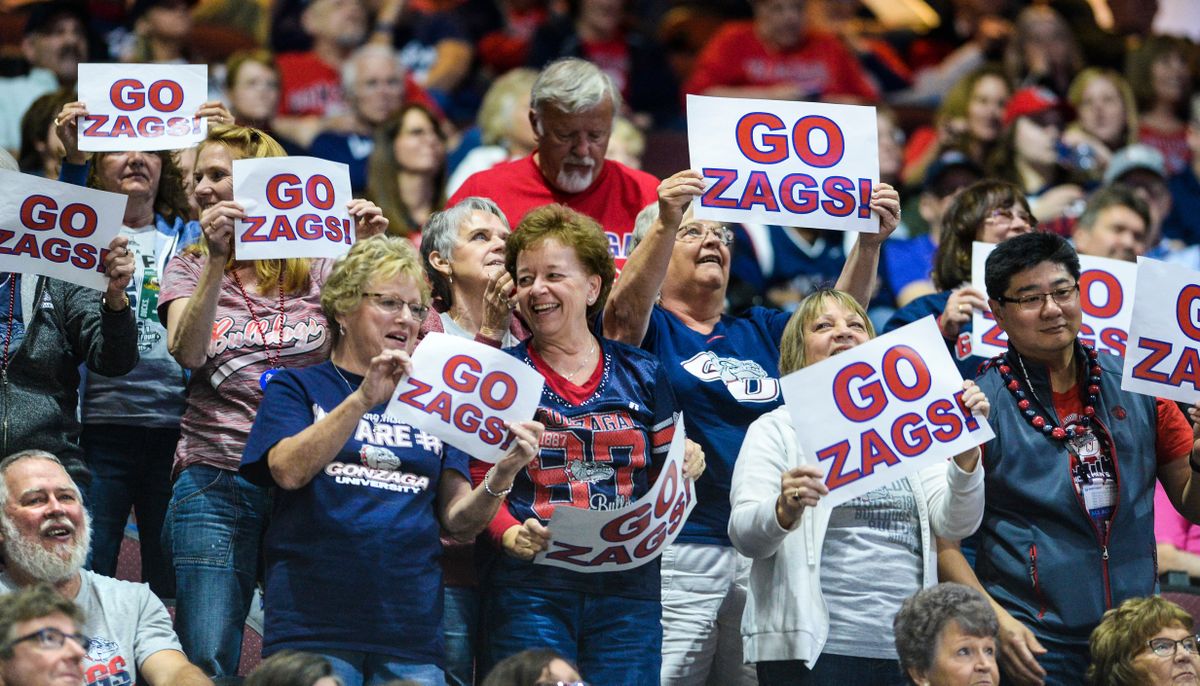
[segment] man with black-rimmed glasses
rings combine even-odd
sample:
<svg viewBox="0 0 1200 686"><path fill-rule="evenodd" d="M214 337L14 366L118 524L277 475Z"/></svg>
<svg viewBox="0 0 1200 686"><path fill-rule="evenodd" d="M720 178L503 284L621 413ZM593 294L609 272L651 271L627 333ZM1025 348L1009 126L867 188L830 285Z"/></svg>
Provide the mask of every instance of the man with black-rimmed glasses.
<svg viewBox="0 0 1200 686"><path fill-rule="evenodd" d="M26 589L0 597L0 657L0 679L5 686L78 686L84 679L83 662L90 640L78 632L78 628L83 622L83 615L74 603L58 594L50 584L37 584Z"/></svg>

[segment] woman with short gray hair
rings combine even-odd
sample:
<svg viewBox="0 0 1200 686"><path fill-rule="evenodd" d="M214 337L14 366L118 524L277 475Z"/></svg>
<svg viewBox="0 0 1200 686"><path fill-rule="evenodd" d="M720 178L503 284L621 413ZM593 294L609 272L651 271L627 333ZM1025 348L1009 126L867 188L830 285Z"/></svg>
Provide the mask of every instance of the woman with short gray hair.
<svg viewBox="0 0 1200 686"><path fill-rule="evenodd" d="M945 582L918 592L904 601L894 620L895 643L901 667L915 684L934 686L971 686L1000 683L996 657L996 640L999 629L997 617L988 602L978 591L959 583Z"/></svg>

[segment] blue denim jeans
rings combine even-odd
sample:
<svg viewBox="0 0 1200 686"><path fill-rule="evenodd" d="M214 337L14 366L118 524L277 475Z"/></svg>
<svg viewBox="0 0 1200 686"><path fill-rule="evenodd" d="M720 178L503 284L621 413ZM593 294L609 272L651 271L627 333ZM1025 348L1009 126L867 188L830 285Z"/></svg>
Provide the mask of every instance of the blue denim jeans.
<svg viewBox="0 0 1200 686"><path fill-rule="evenodd" d="M211 676L234 675L238 668L245 619L248 613L256 581L261 539L268 509L267 491L248 482L234 472L205 465L195 465L185 469L176 480L164 530L164 543L172 553L177 582L176 629L184 652L192 663Z"/></svg>
<svg viewBox="0 0 1200 686"><path fill-rule="evenodd" d="M422 686L446 686L442 669L435 665L403 663L390 656L372 653L338 650L313 650L313 652L327 658L332 666L336 676L340 678L345 686L372 686L394 680L402 680L414 682Z"/></svg>
<svg viewBox="0 0 1200 686"><path fill-rule="evenodd" d="M1045 684L1057 686L1083 686L1087 683L1084 677L1087 668L1091 662L1088 644L1073 646L1053 642L1039 636L1039 641L1049 652L1036 658L1040 666L1046 671ZM1001 667L1001 683L1014 683L1013 679Z"/></svg>
<svg viewBox="0 0 1200 686"><path fill-rule="evenodd" d="M802 660L767 661L756 663L759 686L848 686L854 684L870 684L874 686L908 686L910 682L900 669L898 661L826 654L822 654L817 660L814 667L810 670Z"/></svg>
<svg viewBox="0 0 1200 686"><path fill-rule="evenodd" d="M497 661L528 648L547 647L554 649L576 664L585 681L606 686L659 686L660 680L662 638L660 602L563 590L495 587L485 597L484 667L480 671L485 674Z"/></svg>
<svg viewBox="0 0 1200 686"><path fill-rule="evenodd" d="M140 548L142 580L161 598L172 598L175 594L175 581L169 558L162 546L163 523L172 494L170 478L173 458L180 433L178 428L158 428L104 424L84 424L81 434L81 443L93 478L86 494L87 505L93 519L93 538L87 568L105 576L115 577L120 549L131 507L136 514Z"/></svg>
<svg viewBox="0 0 1200 686"><path fill-rule="evenodd" d="M475 646L479 617L480 594L478 588L446 586L444 590L443 617L443 634L446 653L445 662L446 681L451 686L470 686L474 683L475 663Z"/></svg>

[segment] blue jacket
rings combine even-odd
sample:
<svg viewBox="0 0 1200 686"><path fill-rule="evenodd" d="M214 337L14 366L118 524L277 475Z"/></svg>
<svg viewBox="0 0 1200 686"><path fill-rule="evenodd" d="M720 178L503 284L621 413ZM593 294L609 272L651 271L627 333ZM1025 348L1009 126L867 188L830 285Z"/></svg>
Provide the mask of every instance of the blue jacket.
<svg viewBox="0 0 1200 686"><path fill-rule="evenodd" d="M989 420L997 436L984 448L986 510L980 530L976 574L994 599L1035 633L1039 640L1087 647L1088 637L1104 612L1128 598L1151 595L1156 591L1157 571L1153 509L1156 463L1157 408L1154 397L1121 391L1121 357L1103 354L1098 357L1102 370L1096 418L1113 439L1118 493L1107 540L1102 540L1072 481L1069 454L1064 444L1036 431L1018 409L1013 395L1005 388L996 364L987 369L977 381L993 404ZM1033 384L1032 405L1058 421L1051 403L1051 392L1047 367L1025 360ZM1076 343L1078 356L1086 355Z"/></svg>

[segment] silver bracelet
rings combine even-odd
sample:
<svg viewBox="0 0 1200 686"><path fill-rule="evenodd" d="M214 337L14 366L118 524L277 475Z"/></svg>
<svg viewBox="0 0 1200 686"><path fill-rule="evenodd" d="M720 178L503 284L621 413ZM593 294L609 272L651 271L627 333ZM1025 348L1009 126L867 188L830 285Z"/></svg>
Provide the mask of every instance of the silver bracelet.
<svg viewBox="0 0 1200 686"><path fill-rule="evenodd" d="M510 493L513 488L512 484L507 488L499 492L493 491L490 486L490 479L494 471L494 466L486 472L482 485L487 494L493 497L498 498L504 497Z"/></svg>

